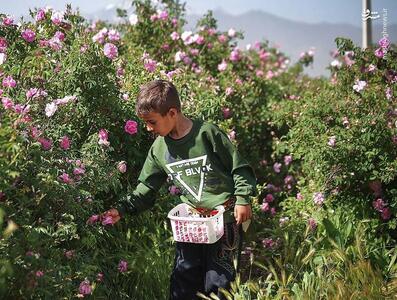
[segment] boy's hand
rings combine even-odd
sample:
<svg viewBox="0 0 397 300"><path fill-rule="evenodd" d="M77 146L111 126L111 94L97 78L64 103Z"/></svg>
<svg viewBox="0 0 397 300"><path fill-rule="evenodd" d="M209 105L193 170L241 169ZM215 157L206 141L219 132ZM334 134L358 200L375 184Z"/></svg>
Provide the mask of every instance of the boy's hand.
<svg viewBox="0 0 397 300"><path fill-rule="evenodd" d="M237 224L241 224L252 217L252 214L251 205L235 205L234 212L234 214Z"/></svg>
<svg viewBox="0 0 397 300"><path fill-rule="evenodd" d="M104 225L108 225L108 224L112 225L116 223L120 220L120 216L118 210L113 208L105 212L101 215L102 224Z"/></svg>

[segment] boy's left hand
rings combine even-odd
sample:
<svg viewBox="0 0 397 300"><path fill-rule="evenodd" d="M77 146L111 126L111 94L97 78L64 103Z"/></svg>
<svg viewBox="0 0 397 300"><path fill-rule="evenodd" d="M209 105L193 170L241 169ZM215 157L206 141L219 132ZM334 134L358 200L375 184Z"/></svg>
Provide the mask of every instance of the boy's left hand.
<svg viewBox="0 0 397 300"><path fill-rule="evenodd" d="M235 205L234 212L234 214L236 221L237 224L241 224L252 217L252 214L251 205Z"/></svg>

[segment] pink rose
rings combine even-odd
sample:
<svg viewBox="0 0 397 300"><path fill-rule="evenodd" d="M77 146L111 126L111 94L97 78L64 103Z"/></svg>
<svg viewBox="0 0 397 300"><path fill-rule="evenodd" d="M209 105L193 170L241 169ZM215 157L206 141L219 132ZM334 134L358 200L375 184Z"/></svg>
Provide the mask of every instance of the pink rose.
<svg viewBox="0 0 397 300"><path fill-rule="evenodd" d="M385 207L381 213L381 216L383 220L389 220L391 217L391 212L389 208L387 206L386 209Z"/></svg>
<svg viewBox="0 0 397 300"><path fill-rule="evenodd" d="M76 175L81 175L85 173L85 169L84 168L76 167L75 169L74 167L73 174Z"/></svg>
<svg viewBox="0 0 397 300"><path fill-rule="evenodd" d="M16 86L16 82L13 78L12 76L7 76L3 79L2 83L3 87L7 87L14 88Z"/></svg>
<svg viewBox="0 0 397 300"><path fill-rule="evenodd" d="M222 34L218 36L218 40L221 44L222 43L226 42L227 38L225 35Z"/></svg>
<svg viewBox="0 0 397 300"><path fill-rule="evenodd" d="M271 194L267 194L264 200L266 201L264 202L270 203L274 201L274 196Z"/></svg>
<svg viewBox="0 0 397 300"><path fill-rule="evenodd" d="M54 34L54 38L56 38L60 41L64 41L65 37L65 34L63 32L59 31L58 31Z"/></svg>
<svg viewBox="0 0 397 300"><path fill-rule="evenodd" d="M168 188L170 189L168 189L171 195L179 195L180 193L180 191L178 187L174 185L173 185Z"/></svg>
<svg viewBox="0 0 397 300"><path fill-rule="evenodd" d="M51 17L51 21L56 25L60 25L64 20L64 12L60 11L53 11Z"/></svg>
<svg viewBox="0 0 397 300"><path fill-rule="evenodd" d="M112 60L116 58L118 55L118 49L114 44L110 43L106 43L104 46L104 55L110 59Z"/></svg>
<svg viewBox="0 0 397 300"><path fill-rule="evenodd" d="M304 198L302 194L301 193L297 193L296 199L299 201L303 200Z"/></svg>
<svg viewBox="0 0 397 300"><path fill-rule="evenodd" d="M273 169L275 173L279 173L281 172L281 168L282 164L277 162L275 164L274 162Z"/></svg>
<svg viewBox="0 0 397 300"><path fill-rule="evenodd" d="M163 20L167 20L168 18L168 12L166 11L161 11L158 15L159 19Z"/></svg>
<svg viewBox="0 0 397 300"><path fill-rule="evenodd" d="M88 295L92 293L92 288L90 284L90 281L86 279L84 281L80 283L79 289L79 293L83 295Z"/></svg>
<svg viewBox="0 0 397 300"><path fill-rule="evenodd" d="M223 109L222 107L223 118L225 119L229 119L232 115L232 110L230 108L226 107L224 107Z"/></svg>
<svg viewBox="0 0 397 300"><path fill-rule="evenodd" d="M273 71L269 70L268 70L266 74L266 79L270 79L274 77L275 75L275 73Z"/></svg>
<svg viewBox="0 0 397 300"><path fill-rule="evenodd" d="M385 37L383 37L378 43L381 48L387 49L390 45L390 41Z"/></svg>
<svg viewBox="0 0 397 300"><path fill-rule="evenodd" d="M127 261L121 260L120 261L118 267L119 272L123 273L127 271L128 267L128 265Z"/></svg>
<svg viewBox="0 0 397 300"><path fill-rule="evenodd" d="M327 144L332 147L335 147L336 143L336 138L335 136L331 136L329 139Z"/></svg>
<svg viewBox="0 0 397 300"><path fill-rule="evenodd" d="M325 199L323 193L319 192L315 192L313 196L313 200L316 205L321 206L323 203Z"/></svg>
<svg viewBox="0 0 397 300"><path fill-rule="evenodd" d="M35 19L37 22L41 21L45 19L45 13L44 9L39 9L35 17Z"/></svg>
<svg viewBox="0 0 397 300"><path fill-rule="evenodd" d="M116 72L117 76L123 76L125 73L125 69L121 67L117 68Z"/></svg>
<svg viewBox="0 0 397 300"><path fill-rule="evenodd" d="M234 90L233 89L232 87L227 87L225 90L225 95L228 96L232 94Z"/></svg>
<svg viewBox="0 0 397 300"><path fill-rule="evenodd" d="M162 48L165 52L166 51L170 50L170 45L166 44L165 44L161 46L161 50Z"/></svg>
<svg viewBox="0 0 397 300"><path fill-rule="evenodd" d="M104 129L100 129L98 134L99 136L99 140L98 144L107 146L109 145L108 136L108 132Z"/></svg>
<svg viewBox="0 0 397 300"><path fill-rule="evenodd" d="M0 38L0 53L2 53L6 52L7 46L8 46L7 41L5 38L1 37Z"/></svg>
<svg viewBox="0 0 397 300"><path fill-rule="evenodd" d="M88 47L89 46L85 44L81 46L80 49L80 53L85 53L87 51Z"/></svg>
<svg viewBox="0 0 397 300"><path fill-rule="evenodd" d="M2 103L4 108L7 109L11 109L14 105L13 101L9 98L5 97L2 97Z"/></svg>
<svg viewBox="0 0 397 300"><path fill-rule="evenodd" d="M108 33L108 37L109 41L119 41L120 39L120 33L116 30L114 29L110 29Z"/></svg>
<svg viewBox="0 0 397 300"><path fill-rule="evenodd" d="M285 156L284 157L284 163L287 167L292 161L292 157L291 155L287 155Z"/></svg>
<svg viewBox="0 0 397 300"><path fill-rule="evenodd" d="M386 205L386 203L380 198L377 199L372 202L374 209L378 211L378 212L382 212L384 209Z"/></svg>
<svg viewBox="0 0 397 300"><path fill-rule="evenodd" d="M90 225L91 225L99 221L100 220L100 216L98 215L93 215L90 217L89 218L86 223Z"/></svg>
<svg viewBox="0 0 397 300"><path fill-rule="evenodd" d="M207 32L209 36L211 36L215 34L216 33L216 29L214 28L208 28Z"/></svg>
<svg viewBox="0 0 397 300"><path fill-rule="evenodd" d="M270 207L269 203L266 202L262 203L262 204L260 208L263 212L265 212L269 211Z"/></svg>
<svg viewBox="0 0 397 300"><path fill-rule="evenodd" d="M36 88L30 88L26 93L26 98L31 99L29 98L33 98L38 92L38 89Z"/></svg>
<svg viewBox="0 0 397 300"><path fill-rule="evenodd" d="M66 136L63 136L60 142L60 147L64 150L68 150L70 147L71 143L70 139Z"/></svg>
<svg viewBox="0 0 397 300"><path fill-rule="evenodd" d="M52 147L52 141L48 139L44 138L39 138L38 140L44 150L50 150Z"/></svg>
<svg viewBox="0 0 397 300"><path fill-rule="evenodd" d="M203 36L199 35L196 40L196 44L200 45L204 44L205 40Z"/></svg>
<svg viewBox="0 0 397 300"><path fill-rule="evenodd" d="M376 57L381 58L383 58L386 53L386 50L383 48L377 48L374 53Z"/></svg>
<svg viewBox="0 0 397 300"><path fill-rule="evenodd" d="M13 108L16 113L18 114L22 113L23 109L23 106L20 104L15 104Z"/></svg>
<svg viewBox="0 0 397 300"><path fill-rule="evenodd" d="M125 173L127 170L127 165L125 161L120 161L117 166L118 171L121 173Z"/></svg>
<svg viewBox="0 0 397 300"><path fill-rule="evenodd" d="M225 60L224 60L219 64L218 65L218 71L222 72L226 70L228 65L227 64Z"/></svg>
<svg viewBox="0 0 397 300"><path fill-rule="evenodd" d="M43 132L36 127L37 126L33 126L29 129L31 130L31 137L34 139L38 138L42 133Z"/></svg>
<svg viewBox="0 0 397 300"><path fill-rule="evenodd" d="M49 44L47 40L43 39L42 39L40 40L39 41L39 47L43 48L48 46L48 44Z"/></svg>
<svg viewBox="0 0 397 300"><path fill-rule="evenodd" d="M61 173L63 174L59 176L59 179L63 182L67 184L71 183L71 180L68 174L66 173Z"/></svg>
<svg viewBox="0 0 397 300"><path fill-rule="evenodd" d="M312 231L316 229L317 227L317 221L316 223L315 219L311 218L308 219L308 224L310 228Z"/></svg>
<svg viewBox="0 0 397 300"><path fill-rule="evenodd" d="M12 25L14 21L14 19L12 17L8 16L4 18L3 21L3 25L8 26Z"/></svg>
<svg viewBox="0 0 397 300"><path fill-rule="evenodd" d="M276 246L276 242L271 238L266 238L262 240L263 247L266 248L274 248L272 247Z"/></svg>
<svg viewBox="0 0 397 300"><path fill-rule="evenodd" d="M37 271L36 271L35 275L37 276L35 277L39 277L37 278L44 276L44 272L40 270L39 270Z"/></svg>
<svg viewBox="0 0 397 300"><path fill-rule="evenodd" d="M179 35L178 32L175 31L171 33L171 38L174 42L175 41L179 39Z"/></svg>
<svg viewBox="0 0 397 300"><path fill-rule="evenodd" d="M137 122L136 122L132 120L128 120L126 123L124 128L127 133L131 135L132 135L136 134L138 130L137 126Z"/></svg>
<svg viewBox="0 0 397 300"><path fill-rule="evenodd" d="M151 73L155 71L157 66L157 62L155 60L151 59L145 59L144 62L144 66L147 71Z"/></svg>
<svg viewBox="0 0 397 300"><path fill-rule="evenodd" d="M272 207L270 211L270 212L273 217L276 213L276 208L274 207Z"/></svg>
<svg viewBox="0 0 397 300"><path fill-rule="evenodd" d="M231 52L229 57L230 61L235 62L239 61L241 59L240 52L238 49L236 49Z"/></svg>
<svg viewBox="0 0 397 300"><path fill-rule="evenodd" d="M270 56L270 53L263 50L260 50L259 53L259 59L263 61L267 60Z"/></svg>
<svg viewBox="0 0 397 300"><path fill-rule="evenodd" d="M285 186L286 185L290 185L294 183L294 177L291 175L287 175L284 179Z"/></svg>
<svg viewBox="0 0 397 300"><path fill-rule="evenodd" d="M35 32L30 29L26 29L21 33L22 37L25 41L30 43L34 41L36 36Z"/></svg>
<svg viewBox="0 0 397 300"><path fill-rule="evenodd" d="M191 64L192 60L189 56L186 55L182 60L185 65L187 65Z"/></svg>

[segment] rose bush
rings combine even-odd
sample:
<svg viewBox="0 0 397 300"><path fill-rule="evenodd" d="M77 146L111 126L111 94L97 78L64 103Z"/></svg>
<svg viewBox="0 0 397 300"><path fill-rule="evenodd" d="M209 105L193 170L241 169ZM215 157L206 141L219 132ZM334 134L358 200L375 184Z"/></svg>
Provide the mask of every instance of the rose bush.
<svg viewBox="0 0 397 300"><path fill-rule="evenodd" d="M275 276L287 272L295 279L287 282L274 280L266 282L264 289L273 286L274 290L267 295L277 295L287 289L290 296L313 297L305 293L323 290L314 297L349 296L352 292L347 285L340 286L338 282L352 276L352 266L370 278L363 277L361 283L353 280L350 284L357 285L357 289L362 291L361 297L377 297L367 290L368 285L374 290L386 289L393 284L395 251L391 250L395 247L396 205L395 191L396 147L395 100L396 78L395 49L382 39L378 47L388 54L380 56L378 50L371 48L363 51L346 39L337 39L338 50L330 67L332 72L331 81L311 80L304 84L305 90L296 93L297 86L290 89L294 96L288 96L286 101L271 104L271 108L275 113L271 116L270 125L274 128L272 157L266 163L269 175L267 184L263 186L256 209L259 216L266 216L256 228L256 234L263 237L263 245L253 242L258 261L271 261L270 266L264 268ZM338 265L333 254L337 251L344 257L342 265ZM322 280L313 275L312 271L321 272L326 280ZM271 211L272 207L280 211L276 216ZM375 287L379 279L384 288ZM313 286L305 286L309 277ZM282 264L290 264L286 269ZM365 244L358 243L360 238ZM362 256L356 254L361 250Z"/></svg>
<svg viewBox="0 0 397 300"><path fill-rule="evenodd" d="M390 267L394 253L388 251L395 243L393 231L395 224L396 115L395 111L396 55L393 47L384 40L375 48L363 52L347 41L338 40L339 48L331 64L332 80L308 78L302 69L313 61L313 50L303 53L299 62L291 66L284 54L264 41L243 49L236 46L241 34L233 28L223 32L218 30L212 13L205 14L193 31L184 31L184 6L169 0L154 4L147 1L134 1L135 13L128 16L127 11L118 11L123 22L112 24L100 21L89 23L69 7L64 12L45 8L32 11L33 22L23 22L18 25L8 16L0 15L1 148L0 165L0 200L7 219L18 225L18 230L0 242L1 255L12 263L13 272L3 276L8 285L5 297L90 297L156 299L166 298L172 258L171 234L165 216L175 203L178 192L173 186L164 186L154 211L114 224L114 215L99 215L133 188L153 137L146 132L135 114L134 101L141 85L155 78L171 79L179 90L184 111L188 116L213 121L220 126L254 167L258 178L259 195L254 201L255 220L247 239L244 259L259 264L243 264L243 271L254 271L257 288L253 293L271 298L287 291L292 295L307 295L304 278L311 278L313 270L338 270L325 282L317 280L311 288L323 290L322 298L331 295L339 273L354 277L348 268L341 270L334 256L326 256L338 247L346 249L347 262L356 265L358 246L352 247L356 226L363 226L359 236L372 241L364 246L362 261L368 260L383 271L377 278L391 279L394 269ZM275 278L286 270L291 276L288 282L280 282L267 276L272 272ZM236 288L249 289L243 283Z"/></svg>

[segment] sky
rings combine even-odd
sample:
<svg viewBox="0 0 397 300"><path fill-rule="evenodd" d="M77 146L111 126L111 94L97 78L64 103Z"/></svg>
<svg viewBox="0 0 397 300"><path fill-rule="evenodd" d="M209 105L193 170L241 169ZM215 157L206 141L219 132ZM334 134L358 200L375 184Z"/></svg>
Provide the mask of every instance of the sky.
<svg viewBox="0 0 397 300"><path fill-rule="evenodd" d="M361 10L362 0L186 0L187 13L202 14L209 10L221 9L227 13L237 15L252 10L259 10L267 12L283 18L310 23L319 23L323 22L349 24L361 26ZM73 7L79 7L82 14L87 13L91 14L96 12L105 8L112 8L117 5L127 7L133 2L129 0L0 0L0 12L10 14L18 17L28 12L28 8L39 7L49 5L57 9L63 9L67 3L71 3ZM377 11L381 16L383 9L387 9L388 19L390 23L397 23L397 0L372 0L372 12Z"/></svg>

